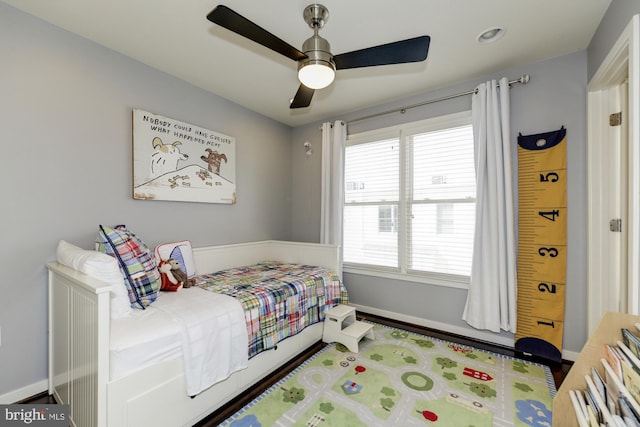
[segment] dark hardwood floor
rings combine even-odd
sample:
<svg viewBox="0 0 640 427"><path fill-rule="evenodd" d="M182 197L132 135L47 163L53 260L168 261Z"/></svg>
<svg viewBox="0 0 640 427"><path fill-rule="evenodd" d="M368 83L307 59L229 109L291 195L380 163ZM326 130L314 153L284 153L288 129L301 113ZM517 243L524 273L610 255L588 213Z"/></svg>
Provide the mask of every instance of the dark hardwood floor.
<svg viewBox="0 0 640 427"><path fill-rule="evenodd" d="M449 334L436 330L412 324L381 317L365 313L358 313L358 318L360 319L395 327L436 338L474 347L500 354L543 364L549 366L555 381L556 387L558 389L573 363L565 360L561 363L551 362L547 360L526 356L510 348L475 340L462 336ZM310 357L323 348L326 344L319 342L288 362L285 367L277 370L252 388L197 423L194 427L210 427L217 426L267 389L299 366ZM38 403L51 404L55 403L53 397L44 393L18 403Z"/></svg>

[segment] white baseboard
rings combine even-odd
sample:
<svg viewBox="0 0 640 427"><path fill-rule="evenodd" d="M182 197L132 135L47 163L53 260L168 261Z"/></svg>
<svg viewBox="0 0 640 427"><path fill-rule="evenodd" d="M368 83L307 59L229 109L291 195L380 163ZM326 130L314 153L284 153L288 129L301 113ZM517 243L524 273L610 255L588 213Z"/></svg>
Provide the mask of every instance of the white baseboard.
<svg viewBox="0 0 640 427"><path fill-rule="evenodd" d="M434 329L479 340L506 347L514 348L514 340L510 338L499 336L490 332L456 326L445 323L389 311L367 306L355 304L349 304L354 306L359 311L409 323ZM563 350L562 357L564 360L575 361L580 353Z"/></svg>
<svg viewBox="0 0 640 427"><path fill-rule="evenodd" d="M0 395L0 404L11 404L31 397L42 393L48 391L48 382L46 379L38 382L10 392L2 395Z"/></svg>

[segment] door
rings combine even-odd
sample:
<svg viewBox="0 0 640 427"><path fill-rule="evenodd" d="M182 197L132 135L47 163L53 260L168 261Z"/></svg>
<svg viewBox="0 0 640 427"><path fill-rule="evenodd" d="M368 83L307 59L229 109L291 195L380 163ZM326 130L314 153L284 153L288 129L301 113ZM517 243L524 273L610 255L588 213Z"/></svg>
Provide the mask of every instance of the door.
<svg viewBox="0 0 640 427"><path fill-rule="evenodd" d="M626 229L629 225L628 218L628 159L629 161L626 133L628 119L626 104L628 85L625 83L613 86L607 90L608 104L608 116L609 123L605 148L608 147L609 154L607 175L608 179L607 188L607 206L609 222L608 245L608 286L603 288L605 305L604 311L626 312L628 299L628 280L627 276L628 238Z"/></svg>
<svg viewBox="0 0 640 427"><path fill-rule="evenodd" d="M587 143L588 239L588 308L587 321L589 334L594 330L605 312L613 310L637 315L640 311L640 68L638 64L640 55L639 18L636 14L588 85L588 139ZM616 117L610 115L620 113L620 124Z"/></svg>

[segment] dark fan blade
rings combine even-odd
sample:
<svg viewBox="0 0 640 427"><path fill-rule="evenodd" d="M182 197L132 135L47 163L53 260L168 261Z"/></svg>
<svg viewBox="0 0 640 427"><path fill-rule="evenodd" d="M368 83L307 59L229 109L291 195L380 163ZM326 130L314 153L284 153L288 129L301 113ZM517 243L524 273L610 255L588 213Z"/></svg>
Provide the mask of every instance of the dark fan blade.
<svg viewBox="0 0 640 427"><path fill-rule="evenodd" d="M333 56L336 65L336 69L345 69L385 65L425 61L429 48L430 40L430 36L421 36L415 38L404 40L341 54Z"/></svg>
<svg viewBox="0 0 640 427"><path fill-rule="evenodd" d="M292 101L290 105L290 109L292 109L308 107L310 104L315 91L315 90L307 87L301 84Z"/></svg>
<svg viewBox="0 0 640 427"><path fill-rule="evenodd" d="M245 18L236 12L223 5L219 5L206 16L208 20L268 48L285 56L293 60L298 61L307 58L305 54L259 26Z"/></svg>

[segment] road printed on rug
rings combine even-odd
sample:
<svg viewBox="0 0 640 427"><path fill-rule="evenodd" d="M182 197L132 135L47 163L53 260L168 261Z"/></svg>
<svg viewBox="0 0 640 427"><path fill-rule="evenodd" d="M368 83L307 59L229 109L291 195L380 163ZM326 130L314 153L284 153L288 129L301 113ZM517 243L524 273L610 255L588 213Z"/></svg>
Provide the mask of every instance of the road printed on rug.
<svg viewBox="0 0 640 427"><path fill-rule="evenodd" d="M521 426L551 426L551 405L555 390L550 372L547 367L396 329L374 325L375 340L366 339L360 342L360 353L352 353L340 344L328 346L221 425L237 427L282 426L364 426L423 426L434 425L464 427Z"/></svg>

